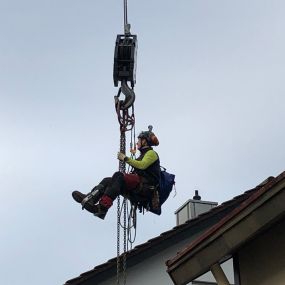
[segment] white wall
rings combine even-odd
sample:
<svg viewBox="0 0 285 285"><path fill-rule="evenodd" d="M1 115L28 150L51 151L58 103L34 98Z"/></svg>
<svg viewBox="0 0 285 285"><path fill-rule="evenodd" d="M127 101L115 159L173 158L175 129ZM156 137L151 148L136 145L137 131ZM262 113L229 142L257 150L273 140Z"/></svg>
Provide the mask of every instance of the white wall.
<svg viewBox="0 0 285 285"><path fill-rule="evenodd" d="M166 271L167 268L165 264L166 260L167 260L175 256L177 252L184 248L189 242L189 240L184 240L184 241L174 245L167 249L160 252L160 253L153 256L134 266L127 269L127 285L148 285L152 284L159 285L173 285L173 283ZM230 261L225 262L222 266L229 279L232 285L233 283L233 277L232 260L228 260ZM204 275L196 279L201 281L216 282L213 276L210 272ZM100 283L100 285L112 285L116 284L116 277L115 277L104 282Z"/></svg>
<svg viewBox="0 0 285 285"><path fill-rule="evenodd" d="M127 285L148 285L153 284L160 285L158 284L169 285L173 285L173 283L166 271L167 268L165 264L166 260L174 257L177 253L179 251L185 247L189 242L187 239L183 241L149 258L134 266L127 269ZM104 282L100 283L100 285L112 285L116 284L116 277L108 280Z"/></svg>

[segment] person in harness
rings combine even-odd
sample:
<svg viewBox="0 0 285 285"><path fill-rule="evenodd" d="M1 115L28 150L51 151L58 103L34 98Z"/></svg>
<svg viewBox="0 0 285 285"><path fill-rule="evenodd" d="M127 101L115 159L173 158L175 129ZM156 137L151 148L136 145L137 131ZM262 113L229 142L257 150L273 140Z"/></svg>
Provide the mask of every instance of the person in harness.
<svg viewBox="0 0 285 285"><path fill-rule="evenodd" d="M133 167L133 171L128 174L120 172L115 172L112 177L106 177L96 186L92 189L90 193L84 194L78 191L73 191L72 196L74 200L82 205L82 209L85 209L103 220L112 204L119 194L127 198L133 203L145 207L150 203L152 203L151 208L160 207L157 192L160 182L160 177L161 173L160 166L160 162L158 154L151 147L159 145L159 141L153 132L151 130L141 132L138 137L137 147L140 152L140 156L136 159L131 158L122 153L118 153L117 157L120 161L124 161Z"/></svg>

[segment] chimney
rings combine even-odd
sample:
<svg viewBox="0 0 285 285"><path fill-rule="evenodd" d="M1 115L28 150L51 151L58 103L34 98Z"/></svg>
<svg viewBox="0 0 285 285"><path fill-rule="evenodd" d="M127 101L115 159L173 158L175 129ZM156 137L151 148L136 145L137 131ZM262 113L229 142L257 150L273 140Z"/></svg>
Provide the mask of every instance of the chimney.
<svg viewBox="0 0 285 285"><path fill-rule="evenodd" d="M203 213L208 211L214 207L215 207L219 204L216 202L202 201L200 196L199 195L198 190L195 190L195 194L192 199L190 199L187 201L180 207L175 211L176 219L176 226L180 225L191 219L192 219Z"/></svg>

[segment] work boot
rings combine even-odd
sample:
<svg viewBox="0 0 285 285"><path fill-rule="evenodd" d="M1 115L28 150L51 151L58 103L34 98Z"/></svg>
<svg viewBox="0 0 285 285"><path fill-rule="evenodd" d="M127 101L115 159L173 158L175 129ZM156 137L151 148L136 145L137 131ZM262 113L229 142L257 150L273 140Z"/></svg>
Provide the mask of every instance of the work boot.
<svg viewBox="0 0 285 285"><path fill-rule="evenodd" d="M77 202L80 203L89 195L87 194L91 194L90 193L86 194L84 194L78 191L73 191L72 194L73 199Z"/></svg>
<svg viewBox="0 0 285 285"><path fill-rule="evenodd" d="M83 208L84 208L85 203L88 201L93 204L96 204L99 200L103 194L104 190L104 185L100 184L99 184L92 189L90 193L84 194L78 191L73 191L72 194L73 199L77 202L82 204Z"/></svg>
<svg viewBox="0 0 285 285"><path fill-rule="evenodd" d="M74 200L82 205L82 211L85 208L87 210L93 214L94 208L95 203L93 201L93 197L91 193L84 194L78 191L73 191L72 194L72 196Z"/></svg>
<svg viewBox="0 0 285 285"><path fill-rule="evenodd" d="M107 208L100 204L98 204L94 206L94 213L93 211L94 216L95 216L103 220L104 220L105 217L108 211L108 208Z"/></svg>

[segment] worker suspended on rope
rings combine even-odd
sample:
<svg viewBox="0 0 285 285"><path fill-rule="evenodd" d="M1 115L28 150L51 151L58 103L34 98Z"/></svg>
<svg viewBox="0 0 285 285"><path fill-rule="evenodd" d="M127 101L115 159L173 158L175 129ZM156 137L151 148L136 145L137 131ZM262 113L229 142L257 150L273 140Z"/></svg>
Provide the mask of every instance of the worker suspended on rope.
<svg viewBox="0 0 285 285"><path fill-rule="evenodd" d="M152 146L156 146L160 143L154 133L150 130L139 133L137 147L140 152L140 156L136 159L133 159L120 152L118 153L117 157L120 161L124 161L128 164L133 167L133 171L128 174L120 172L115 172L112 177L106 177L96 186L92 189L90 193L84 194L78 191L74 191L72 194L73 199L82 205L82 209L85 209L101 219L104 219L107 213L109 208L113 205L113 201L120 195L125 197L135 204L138 204L145 207L150 203L150 207L154 209L160 207L157 193L160 182L160 176L161 172L160 167L160 162L158 154L153 150Z"/></svg>

